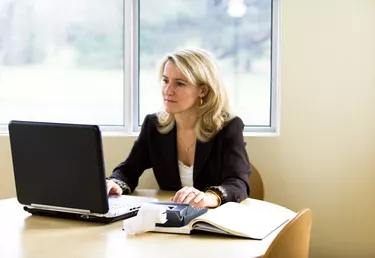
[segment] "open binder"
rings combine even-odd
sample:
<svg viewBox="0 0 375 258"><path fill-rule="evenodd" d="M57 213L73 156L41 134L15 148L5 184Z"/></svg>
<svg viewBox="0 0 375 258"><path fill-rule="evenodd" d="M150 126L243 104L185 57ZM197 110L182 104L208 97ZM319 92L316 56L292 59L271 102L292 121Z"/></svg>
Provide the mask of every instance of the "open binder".
<svg viewBox="0 0 375 258"><path fill-rule="evenodd" d="M161 225L156 225L155 232L173 233L182 234L191 234L200 231L208 232L257 240L262 240L278 228L286 223L291 218L290 214L293 212L286 212L282 209L288 210L285 208L264 202L266 204L270 204L267 207L260 202L255 202L255 204L249 206L233 202L228 202L193 219L186 225L181 227L164 227Z"/></svg>

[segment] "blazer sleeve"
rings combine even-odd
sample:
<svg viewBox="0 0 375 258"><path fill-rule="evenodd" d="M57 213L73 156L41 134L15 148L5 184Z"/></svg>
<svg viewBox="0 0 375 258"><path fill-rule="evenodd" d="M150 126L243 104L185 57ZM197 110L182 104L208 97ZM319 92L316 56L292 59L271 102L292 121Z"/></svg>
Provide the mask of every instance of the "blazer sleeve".
<svg viewBox="0 0 375 258"><path fill-rule="evenodd" d="M222 130L222 178L223 180L220 186L209 187L208 190L213 190L220 193L218 194L221 198L221 203L232 201L235 202L240 202L248 197L250 192L250 188L248 182L251 171L251 167L247 152L245 148L246 143L244 141L243 133L244 125L241 119L235 116Z"/></svg>
<svg viewBox="0 0 375 258"><path fill-rule="evenodd" d="M147 115L144 120L142 126L141 131L130 152L129 155L124 162L121 162L113 171L113 172L109 178L114 180L116 182L120 181L125 183L130 188L130 192L133 192L136 187L138 186L139 178L145 170L151 168L151 164L149 152L149 137L148 130L152 123L151 119L151 115Z"/></svg>

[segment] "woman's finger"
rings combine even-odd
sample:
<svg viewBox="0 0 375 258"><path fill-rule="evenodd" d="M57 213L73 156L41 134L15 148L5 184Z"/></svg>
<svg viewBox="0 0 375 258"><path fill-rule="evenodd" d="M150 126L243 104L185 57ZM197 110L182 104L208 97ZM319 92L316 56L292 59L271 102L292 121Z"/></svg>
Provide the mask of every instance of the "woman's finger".
<svg viewBox="0 0 375 258"><path fill-rule="evenodd" d="M177 191L175 195L173 196L171 200L174 202L178 202L177 201L181 193L182 189L178 191Z"/></svg>
<svg viewBox="0 0 375 258"><path fill-rule="evenodd" d="M107 194L109 194L111 189L111 184L110 180L106 180L107 192Z"/></svg>
<svg viewBox="0 0 375 258"><path fill-rule="evenodd" d="M182 203L186 203L185 199L190 195L190 193L194 194L195 197L195 193L193 193L197 190L195 188L191 187L187 187L183 193L182 193L177 201L178 202Z"/></svg>
<svg viewBox="0 0 375 258"><path fill-rule="evenodd" d="M119 185L118 185L114 182L110 180L107 180L107 193L110 194L120 195L122 194L122 190Z"/></svg>
<svg viewBox="0 0 375 258"><path fill-rule="evenodd" d="M189 187L185 187L181 189L176 193L176 194L173 201L176 202L181 202L181 200L185 199L188 193L190 192Z"/></svg>
<svg viewBox="0 0 375 258"><path fill-rule="evenodd" d="M110 194L119 195L123 194L122 193L122 192L121 188L117 185L113 185L113 186L110 191Z"/></svg>
<svg viewBox="0 0 375 258"><path fill-rule="evenodd" d="M198 196L197 194L196 196L193 201L195 202L193 203L198 203L202 200L204 199L205 195L205 193L203 192L199 192Z"/></svg>
<svg viewBox="0 0 375 258"><path fill-rule="evenodd" d="M193 192L190 192L182 202L183 203L187 203L187 204L191 202L196 196L197 195Z"/></svg>

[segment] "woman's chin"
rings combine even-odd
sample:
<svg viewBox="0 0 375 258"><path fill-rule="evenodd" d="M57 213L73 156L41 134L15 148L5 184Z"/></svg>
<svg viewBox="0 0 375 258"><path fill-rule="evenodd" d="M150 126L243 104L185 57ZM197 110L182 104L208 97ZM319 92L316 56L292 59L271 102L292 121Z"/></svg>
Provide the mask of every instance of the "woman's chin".
<svg viewBox="0 0 375 258"><path fill-rule="evenodd" d="M190 108L185 109L180 107L179 108L173 107L171 107L167 105L164 106L164 111L172 115L178 114L191 111L196 109Z"/></svg>
<svg viewBox="0 0 375 258"><path fill-rule="evenodd" d="M171 114L175 114L180 112L179 108L178 108L175 106L166 104L164 105L164 109L167 113Z"/></svg>
<svg viewBox="0 0 375 258"><path fill-rule="evenodd" d="M172 115L175 115L173 114L177 113L176 110L169 108L166 107L165 110L166 112Z"/></svg>

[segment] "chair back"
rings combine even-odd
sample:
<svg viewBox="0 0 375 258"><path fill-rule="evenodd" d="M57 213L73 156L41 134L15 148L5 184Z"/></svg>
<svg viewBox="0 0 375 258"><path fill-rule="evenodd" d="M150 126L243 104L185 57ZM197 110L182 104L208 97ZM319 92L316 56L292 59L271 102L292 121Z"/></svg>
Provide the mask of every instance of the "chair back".
<svg viewBox="0 0 375 258"><path fill-rule="evenodd" d="M251 163L252 171L249 177L250 193L249 197L254 199L263 200L264 200L264 188L263 181L258 171L254 165L252 164Z"/></svg>
<svg viewBox="0 0 375 258"><path fill-rule="evenodd" d="M309 252L310 236L312 220L312 211L309 209L303 209L290 221L289 221L272 242L267 251L263 257L266 258L309 258Z"/></svg>

